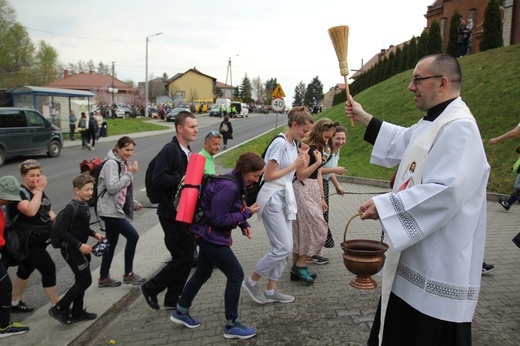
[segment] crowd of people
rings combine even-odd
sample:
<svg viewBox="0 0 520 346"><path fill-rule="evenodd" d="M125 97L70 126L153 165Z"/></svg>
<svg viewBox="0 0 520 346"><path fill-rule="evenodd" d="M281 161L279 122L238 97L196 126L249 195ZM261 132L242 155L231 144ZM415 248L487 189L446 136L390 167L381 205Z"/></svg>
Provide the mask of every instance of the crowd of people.
<svg viewBox="0 0 520 346"><path fill-rule="evenodd" d="M62 235L61 252L75 276L75 283L60 300L56 294L56 268L46 249L49 242L49 225L57 217L45 192L47 182L38 161L28 160L20 164L21 186L14 177L0 177L0 201L12 223L7 223L4 213L0 213L0 229L15 229L28 246L11 285L4 266L0 265L0 286L13 288L9 305L6 290L1 294L0 335L25 333L29 328L10 321L9 311L32 311L22 299L29 277L36 268L41 274L42 285L52 305L49 314L63 324L95 319L97 314L85 310L83 304L84 292L92 283L89 266L92 247L86 244L88 236L108 240L109 250L103 255L98 287L119 287L122 282L110 277L110 267L120 234L127 238L122 283L138 285L147 304L154 310L160 309L158 295L165 291L163 307L172 310L171 321L189 328L201 327L201 321L189 313L193 300L217 267L225 276L223 336L227 338L248 339L257 334L256 328L243 325L238 313L241 288L258 304L293 302L297 298L281 291L278 285L290 261L290 279L312 286L318 276L307 265L329 263L322 255L323 248L335 246L328 227L329 180L340 196L346 194L336 176L346 173L346 168L338 166L339 155L347 137L346 128L325 118L316 121L306 107L294 107L288 112L287 128L272 140L263 157L251 152L241 153L228 179L216 179L206 186L199 202L205 216L202 221L189 224L175 220L177 212L172 200L186 172L192 151L190 146L199 132L197 118L189 111L180 112L175 119L175 136L157 154L151 175L152 186L161 190L157 213L170 259L157 274L147 279L134 272L133 261L139 237L130 220L143 206L133 198L133 177L139 170L138 163L130 160L136 144L129 136L121 137L109 152L97 182L97 209L106 226L105 235L94 232L87 224L90 214L87 202L93 195L95 181L86 173L73 179L74 197L57 226ZM404 127L385 122L368 113L350 95L345 104L346 120L352 118L366 127L364 140L373 145L371 163L398 169L392 191L369 199L358 208L361 218L379 220L389 247L384 267L381 297L368 342L369 345L471 345L471 324L478 300L485 243L486 221L486 188L490 170L476 121L460 96L462 74L459 63L450 55L438 54L420 58L407 89L414 95L415 106L426 114L415 125ZM247 220L255 214L262 220L271 247L247 277L231 248L233 230L238 227L243 235L252 240L254 232ZM226 137L220 130L209 132L204 139L204 149L199 153L207 158L204 173L215 174L214 159ZM263 184L253 205L247 206L243 198L247 187L261 180ZM491 145L514 135L505 134L491 141ZM188 281L194 262L197 269ZM266 279L265 289L261 288L262 276Z"/></svg>

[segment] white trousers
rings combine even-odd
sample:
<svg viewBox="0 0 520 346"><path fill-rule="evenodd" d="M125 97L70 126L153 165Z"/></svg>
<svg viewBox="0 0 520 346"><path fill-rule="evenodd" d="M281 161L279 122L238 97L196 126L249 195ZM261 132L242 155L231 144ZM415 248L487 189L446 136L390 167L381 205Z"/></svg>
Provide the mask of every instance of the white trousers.
<svg viewBox="0 0 520 346"><path fill-rule="evenodd" d="M292 225L292 221L287 219L286 212L285 194L283 190L275 192L269 200L263 211L262 220L271 245L271 250L255 265L255 272L262 277L267 276L270 280L279 281L287 264L293 248Z"/></svg>

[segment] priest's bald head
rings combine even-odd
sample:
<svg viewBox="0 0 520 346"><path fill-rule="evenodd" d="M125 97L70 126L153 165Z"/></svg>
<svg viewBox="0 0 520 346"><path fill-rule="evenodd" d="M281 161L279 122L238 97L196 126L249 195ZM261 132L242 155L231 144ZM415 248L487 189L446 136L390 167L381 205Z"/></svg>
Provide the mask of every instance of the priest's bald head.
<svg viewBox="0 0 520 346"><path fill-rule="evenodd" d="M415 68L413 74L413 78L407 88L414 94L414 101L417 108L423 111L425 111L443 102L460 96L462 77L461 69L457 60L450 55L446 54L427 55L420 59Z"/></svg>

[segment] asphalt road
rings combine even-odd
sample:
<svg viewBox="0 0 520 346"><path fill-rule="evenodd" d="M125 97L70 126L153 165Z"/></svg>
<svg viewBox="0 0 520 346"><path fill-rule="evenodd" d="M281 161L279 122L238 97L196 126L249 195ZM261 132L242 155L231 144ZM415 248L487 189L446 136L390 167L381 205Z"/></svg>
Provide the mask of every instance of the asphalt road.
<svg viewBox="0 0 520 346"><path fill-rule="evenodd" d="M72 189L72 178L79 174L79 163L84 159L89 159L97 156L104 157L109 150L114 146L119 136L104 138L97 143L94 152L82 150L78 139L72 147L70 142L64 147L60 156L56 158L49 158L44 155L31 157L39 161L48 180L46 192L52 203L52 210L57 213L64 207L73 196ZM149 163L164 144L170 141L173 135L173 123L167 123L163 121L156 121L172 128L172 132L159 134L149 133L134 134L136 146L132 159L137 160L139 164L139 171L134 178L134 197L145 206L142 211L135 213L133 223L141 236L158 223L156 211L147 199L144 188L145 171ZM228 149L247 141L263 133L286 123L286 115L266 114L251 114L246 118L231 118L234 132L234 140L228 141ZM58 293L62 296L73 283L73 275L58 251L49 245L48 250L56 264ZM30 279L29 284L23 298L27 305L36 309L44 305L48 302L41 286L41 275L35 270ZM203 149L203 141L206 134L213 130L217 130L222 119L208 116L198 116L199 132L197 139L189 145L195 153ZM19 164L29 157L9 159L0 169L0 176L9 175L19 176ZM91 264L92 271L101 264L101 258L93 257ZM125 240L122 236L117 246L116 253L124 249ZM15 277L16 267L10 267L9 271L11 278ZM16 321L24 320L25 314L16 314ZM122 273L112 273L112 277L121 279ZM100 225L94 224L92 229L98 229ZM97 278L93 278L95 286ZM110 136L110 127L107 132Z"/></svg>

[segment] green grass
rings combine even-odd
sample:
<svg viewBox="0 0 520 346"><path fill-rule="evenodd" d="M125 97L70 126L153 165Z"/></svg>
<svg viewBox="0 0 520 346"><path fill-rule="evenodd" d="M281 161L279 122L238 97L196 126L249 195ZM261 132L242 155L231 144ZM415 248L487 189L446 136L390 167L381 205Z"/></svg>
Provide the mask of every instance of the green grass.
<svg viewBox="0 0 520 346"><path fill-rule="evenodd" d="M476 119L480 129L491 170L488 191L509 194L512 190L514 179L510 174L512 166L519 156L514 152L519 142L519 138L489 146L487 141L512 129L520 122L519 106L520 94L520 44L492 50L459 59L464 76L462 98L467 103ZM412 94L407 89L413 70L409 70L393 77L355 96L356 101L360 102L366 110L383 120L404 126L409 126L417 122L423 114L414 107ZM346 145L341 153L340 164L348 169L346 175L373 179L390 180L394 170L369 164L369 160L372 146L363 140L365 128L359 123L353 128L348 128L349 134ZM219 157L218 164L224 167L233 167L239 155L245 151L263 152L269 141L280 130L274 130L269 133L241 147L237 150L233 150ZM344 104L340 104L320 114L317 118L326 117L349 126L344 111Z"/></svg>
<svg viewBox="0 0 520 346"><path fill-rule="evenodd" d="M148 123L146 118L130 118L126 119L104 119L107 123L108 136L121 136L133 133L153 131L162 130L168 129L169 127L152 123ZM80 134L76 132L74 137L77 139L81 138ZM64 138L69 138L68 133L64 133Z"/></svg>

